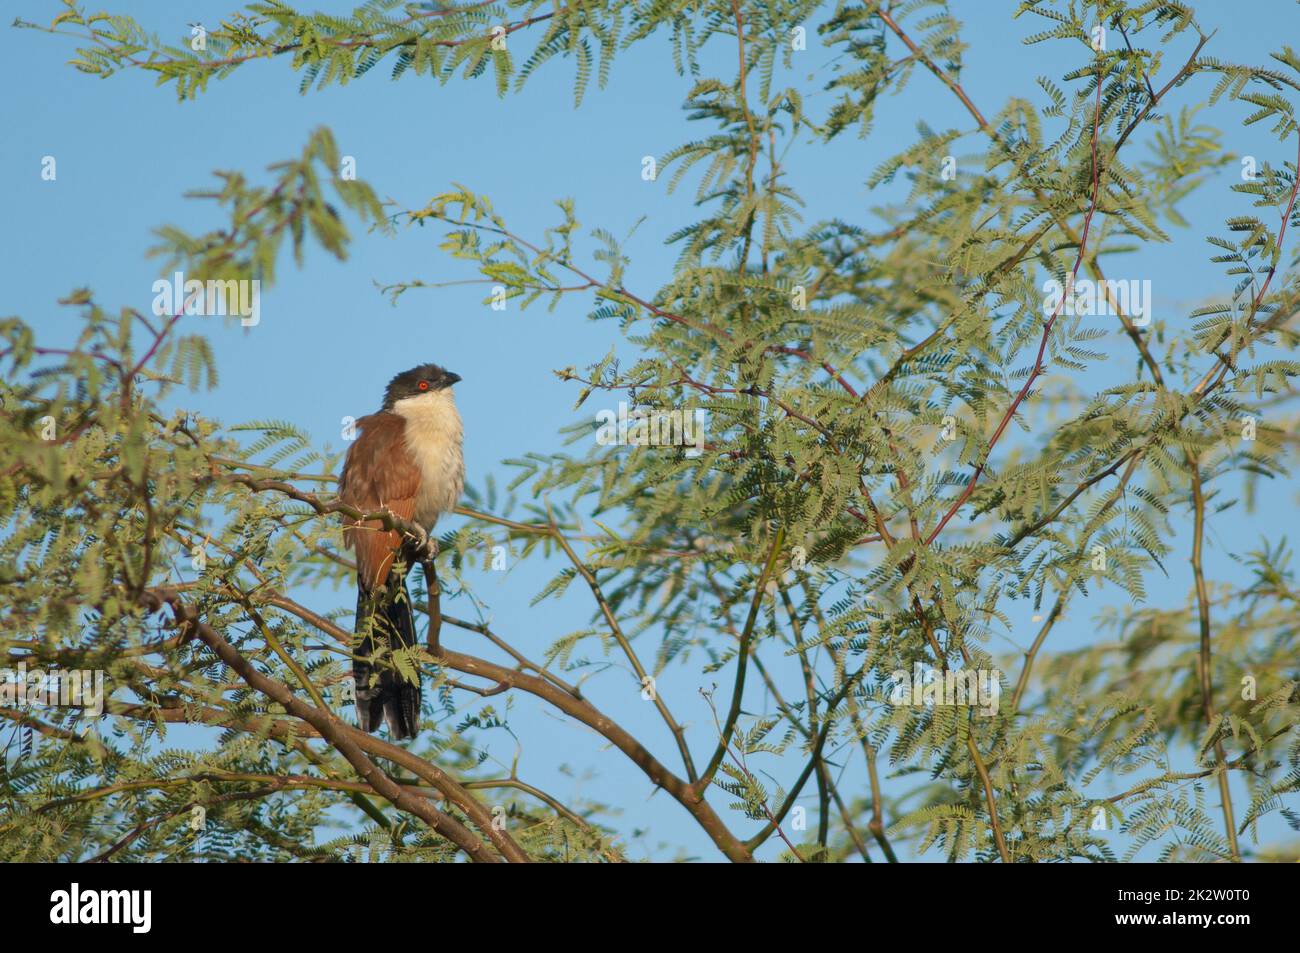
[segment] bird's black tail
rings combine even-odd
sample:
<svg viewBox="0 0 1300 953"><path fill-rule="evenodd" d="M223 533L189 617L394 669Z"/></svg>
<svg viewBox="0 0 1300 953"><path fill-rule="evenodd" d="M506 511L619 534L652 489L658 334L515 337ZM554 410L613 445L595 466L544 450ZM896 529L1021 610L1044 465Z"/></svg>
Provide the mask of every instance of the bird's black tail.
<svg viewBox="0 0 1300 953"><path fill-rule="evenodd" d="M393 663L391 652L416 645L415 624L404 578L393 572L386 588L369 594L359 587L356 614L358 639L353 665L358 722L361 730L374 733L382 721L386 722L394 741L414 737L418 730L421 704L421 684L419 672L412 664L404 666L411 675L405 676ZM381 665L372 664L371 658L382 657Z"/></svg>

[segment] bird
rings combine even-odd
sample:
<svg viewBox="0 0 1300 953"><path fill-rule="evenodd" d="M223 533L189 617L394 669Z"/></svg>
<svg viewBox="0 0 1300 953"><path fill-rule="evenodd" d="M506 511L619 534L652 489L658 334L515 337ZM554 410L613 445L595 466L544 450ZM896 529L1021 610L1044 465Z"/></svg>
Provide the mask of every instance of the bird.
<svg viewBox="0 0 1300 953"><path fill-rule="evenodd" d="M405 676L388 656L416 644L415 625L405 579L411 566L428 552L427 544L438 518L455 507L464 487L463 427L451 389L462 378L434 363L426 363L395 375L387 385L380 411L357 419L358 434L348 451L339 481L339 500L367 514L386 509L425 533L423 540L384 528L382 522L348 517L344 520L344 543L355 555L357 570L356 646L352 660L357 718L360 729L373 733L385 722L394 741L415 737L418 731L422 695L418 669L407 663ZM438 582L426 565L426 583L432 591Z"/></svg>

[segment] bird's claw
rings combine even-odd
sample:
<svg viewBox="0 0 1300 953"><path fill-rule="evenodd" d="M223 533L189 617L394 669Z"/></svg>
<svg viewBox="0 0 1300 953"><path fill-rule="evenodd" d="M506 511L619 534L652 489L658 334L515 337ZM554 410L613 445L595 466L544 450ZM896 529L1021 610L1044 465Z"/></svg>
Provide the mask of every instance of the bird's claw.
<svg viewBox="0 0 1300 953"><path fill-rule="evenodd" d="M422 561L436 558L439 550L437 539L429 535L420 524L413 524L413 532L407 534L410 538L414 539L419 557Z"/></svg>

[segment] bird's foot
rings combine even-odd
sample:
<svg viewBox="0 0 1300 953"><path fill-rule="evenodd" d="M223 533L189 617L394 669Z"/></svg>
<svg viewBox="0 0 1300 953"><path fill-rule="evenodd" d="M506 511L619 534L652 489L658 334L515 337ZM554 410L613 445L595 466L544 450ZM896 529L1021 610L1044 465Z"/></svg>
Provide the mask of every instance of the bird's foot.
<svg viewBox="0 0 1300 953"><path fill-rule="evenodd" d="M412 527L413 531L406 534L408 538L414 540L419 561L423 562L436 558L439 551L438 541L417 523L413 523Z"/></svg>

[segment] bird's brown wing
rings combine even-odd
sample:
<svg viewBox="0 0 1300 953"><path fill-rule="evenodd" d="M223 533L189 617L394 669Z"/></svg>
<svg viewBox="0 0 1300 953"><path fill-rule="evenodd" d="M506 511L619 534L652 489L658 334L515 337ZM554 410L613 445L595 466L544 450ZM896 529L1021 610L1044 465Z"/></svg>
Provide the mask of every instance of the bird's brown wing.
<svg viewBox="0 0 1300 953"><path fill-rule="evenodd" d="M406 448L404 437L405 421L398 415L383 412L360 418L356 423L361 432L348 451L340 481L340 500L361 510L372 512L386 507L396 516L409 521L412 517L420 484L420 471ZM401 544L401 533L383 530L381 522L345 519L344 543L355 551L361 585L370 592L383 585Z"/></svg>

